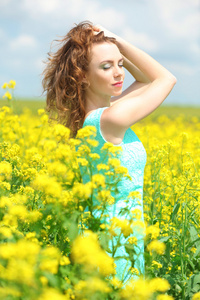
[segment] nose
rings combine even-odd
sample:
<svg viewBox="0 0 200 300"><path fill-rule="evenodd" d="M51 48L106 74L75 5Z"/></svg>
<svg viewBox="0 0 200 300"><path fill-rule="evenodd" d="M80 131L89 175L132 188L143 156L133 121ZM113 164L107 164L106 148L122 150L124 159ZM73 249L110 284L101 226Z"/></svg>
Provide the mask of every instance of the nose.
<svg viewBox="0 0 200 300"><path fill-rule="evenodd" d="M124 73L124 71L123 67L117 66L114 68L114 77L122 77Z"/></svg>

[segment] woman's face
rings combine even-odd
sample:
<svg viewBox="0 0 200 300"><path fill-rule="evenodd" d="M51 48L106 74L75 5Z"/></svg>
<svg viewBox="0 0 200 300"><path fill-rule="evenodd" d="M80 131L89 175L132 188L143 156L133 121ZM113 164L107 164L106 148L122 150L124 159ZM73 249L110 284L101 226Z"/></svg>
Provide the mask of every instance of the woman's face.
<svg viewBox="0 0 200 300"><path fill-rule="evenodd" d="M124 77L123 61L123 57L118 48L115 44L106 42L99 44L94 44L91 50L91 60L89 66L89 70L86 76L89 83L88 92L92 92L93 95L99 96L105 99L112 96L117 96L121 94Z"/></svg>

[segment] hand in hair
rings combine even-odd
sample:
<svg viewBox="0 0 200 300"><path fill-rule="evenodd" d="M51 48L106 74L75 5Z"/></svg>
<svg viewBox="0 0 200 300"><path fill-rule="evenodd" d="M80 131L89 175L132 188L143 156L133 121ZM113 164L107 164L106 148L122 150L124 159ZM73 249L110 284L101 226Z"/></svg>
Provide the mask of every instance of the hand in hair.
<svg viewBox="0 0 200 300"><path fill-rule="evenodd" d="M118 37L113 33L102 26L100 25L96 25L93 27L94 33L95 35L101 32L102 31L103 31L105 36L113 38L114 38Z"/></svg>

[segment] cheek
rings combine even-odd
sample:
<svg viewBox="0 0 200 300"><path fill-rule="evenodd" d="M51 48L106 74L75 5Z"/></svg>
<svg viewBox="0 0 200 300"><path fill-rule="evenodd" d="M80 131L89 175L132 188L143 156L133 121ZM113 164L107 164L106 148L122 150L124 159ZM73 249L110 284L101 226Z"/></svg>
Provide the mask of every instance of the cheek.
<svg viewBox="0 0 200 300"><path fill-rule="evenodd" d="M93 81L97 83L101 83L104 84L109 83L110 79L110 76L108 72L104 72L106 73L101 73L96 75L93 79Z"/></svg>

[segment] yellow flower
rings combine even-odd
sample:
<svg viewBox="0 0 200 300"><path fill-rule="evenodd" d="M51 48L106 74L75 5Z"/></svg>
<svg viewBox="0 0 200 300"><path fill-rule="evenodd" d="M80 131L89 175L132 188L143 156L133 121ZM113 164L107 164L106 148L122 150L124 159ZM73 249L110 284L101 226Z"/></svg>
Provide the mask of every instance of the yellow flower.
<svg viewBox="0 0 200 300"><path fill-rule="evenodd" d="M0 297L1 295L2 299L5 299L9 297L10 296L16 297L17 298L22 296L21 292L16 289L17 288L12 287L8 288L10 287L0 287Z"/></svg>
<svg viewBox="0 0 200 300"><path fill-rule="evenodd" d="M53 131L56 137L60 142L60 140L63 141L67 141L69 139L70 133L70 129L66 127L65 126L60 124L56 124L53 128Z"/></svg>
<svg viewBox="0 0 200 300"><path fill-rule="evenodd" d="M11 187L10 183L6 182L0 182L0 187L1 189L9 191L11 188Z"/></svg>
<svg viewBox="0 0 200 300"><path fill-rule="evenodd" d="M129 243L132 244L136 245L137 243L137 238L135 237L129 237L128 240Z"/></svg>
<svg viewBox="0 0 200 300"><path fill-rule="evenodd" d="M200 292L196 293L195 293L192 298L192 300L200 300Z"/></svg>
<svg viewBox="0 0 200 300"><path fill-rule="evenodd" d="M103 170L109 170L109 166L105 164L100 163L100 164L97 165L97 169L98 171Z"/></svg>
<svg viewBox="0 0 200 300"><path fill-rule="evenodd" d="M8 227L7 227L3 226L5 227L0 227L0 235L1 233L4 237L8 238L12 236L12 230Z"/></svg>
<svg viewBox="0 0 200 300"><path fill-rule="evenodd" d="M163 242L160 242L156 240L152 240L154 241L150 242L150 244L148 244L147 249L151 254L154 251L159 254L161 255L164 254L166 246L165 245Z"/></svg>
<svg viewBox="0 0 200 300"><path fill-rule="evenodd" d="M2 86L2 89L6 89L8 87L8 83L5 82Z"/></svg>
<svg viewBox="0 0 200 300"><path fill-rule="evenodd" d="M142 195L141 197L141 192L137 191L132 191L134 192L130 192L128 196L128 198L132 198L135 199L136 198L141 199Z"/></svg>
<svg viewBox="0 0 200 300"><path fill-rule="evenodd" d="M153 260L152 262L152 266L158 268L162 268L162 264L158 263L157 261Z"/></svg>
<svg viewBox="0 0 200 300"><path fill-rule="evenodd" d="M32 184L33 188L40 190L50 196L55 197L59 197L61 194L62 189L60 185L56 180L56 178L52 177L47 176L49 175L43 174L38 174Z"/></svg>
<svg viewBox="0 0 200 300"><path fill-rule="evenodd" d="M97 130L95 126L86 126L78 130L76 138L81 138L81 139L83 138L94 137L96 136L96 132Z"/></svg>
<svg viewBox="0 0 200 300"><path fill-rule="evenodd" d="M86 140L89 145L93 147L97 147L99 144L100 143L96 140L87 138L89 139Z"/></svg>
<svg viewBox="0 0 200 300"><path fill-rule="evenodd" d="M154 278L150 280L149 285L150 289L154 292L158 291L161 292L165 292L170 289L170 285L166 279L158 278Z"/></svg>
<svg viewBox="0 0 200 300"><path fill-rule="evenodd" d="M149 287L149 282L142 279L137 279L139 280L130 280L121 292L120 295L121 295L123 299L136 300L146 300L151 298L152 292L150 288Z"/></svg>
<svg viewBox="0 0 200 300"><path fill-rule="evenodd" d="M111 191L109 190L100 190L102 191L98 192L98 197L101 201L105 202L110 205L114 204L115 200L113 196L111 195Z"/></svg>
<svg viewBox="0 0 200 300"><path fill-rule="evenodd" d="M95 188L96 187L105 187L105 177L101 174L97 174L93 175L91 180Z"/></svg>
<svg viewBox="0 0 200 300"><path fill-rule="evenodd" d="M139 270L136 268L131 267L129 270L131 273L131 274L138 275L140 274Z"/></svg>
<svg viewBox="0 0 200 300"><path fill-rule="evenodd" d="M100 273L106 276L114 273L114 263L113 259L100 248L96 234L88 230L89 231L86 231L84 236L78 236L74 242L73 243L71 252L72 258L76 263L82 264L87 268L91 269L98 268Z"/></svg>
<svg viewBox="0 0 200 300"><path fill-rule="evenodd" d="M5 95L4 93L3 98L7 98L9 100L13 99L12 98L12 97L11 93L7 91L6 93L5 91Z"/></svg>
<svg viewBox="0 0 200 300"><path fill-rule="evenodd" d="M197 249L194 247L193 247L189 250L194 253L195 253Z"/></svg>
<svg viewBox="0 0 200 300"><path fill-rule="evenodd" d="M12 80L10 80L8 84L8 88L14 89L16 85L16 81Z"/></svg>
<svg viewBox="0 0 200 300"><path fill-rule="evenodd" d="M159 235L160 234L160 230L157 226L153 225L151 225L147 227L146 230L146 236L151 235L152 240L153 239L156 239Z"/></svg>
<svg viewBox="0 0 200 300"><path fill-rule="evenodd" d="M10 163L6 161L1 161L0 164L0 180L2 181L11 179L12 169L12 167Z"/></svg>
<svg viewBox="0 0 200 300"><path fill-rule="evenodd" d="M60 265L69 265L70 263L70 261L68 257L66 256L62 256L60 261Z"/></svg>
<svg viewBox="0 0 200 300"><path fill-rule="evenodd" d="M156 298L156 300L174 300L174 298L172 296L168 295L158 295Z"/></svg>
<svg viewBox="0 0 200 300"><path fill-rule="evenodd" d="M113 232L117 231L114 229L120 229L122 234L126 237L128 237L132 232L133 234L133 229L130 222L126 219L119 219L115 217L114 216L111 220L111 223L110 232L115 231Z"/></svg>
<svg viewBox="0 0 200 300"><path fill-rule="evenodd" d="M39 266L41 270L49 272L55 274L57 273L60 259L60 253L59 249L56 248L52 246L49 246L49 247L42 249L42 251L41 253L42 257L40 262L40 266Z"/></svg>
<svg viewBox="0 0 200 300"><path fill-rule="evenodd" d="M102 151L106 150L110 153L114 155L114 156L117 155L122 151L122 147L120 146L113 145L112 143L108 142L106 142L101 149Z"/></svg>
<svg viewBox="0 0 200 300"><path fill-rule="evenodd" d="M87 282L87 287L90 291L94 292L99 291L105 293L111 292L109 291L112 290L108 287L107 283L100 279L101 278L96 277L92 277L92 278L87 279L86 284Z"/></svg>
<svg viewBox="0 0 200 300"><path fill-rule="evenodd" d="M39 297L38 300L70 300L70 297L68 295L64 295L57 290L50 287L47 287Z"/></svg>
<svg viewBox="0 0 200 300"><path fill-rule="evenodd" d="M45 112L45 110L43 109L38 109L38 111L37 111L39 116L44 114Z"/></svg>
<svg viewBox="0 0 200 300"><path fill-rule="evenodd" d="M84 200L89 198L91 194L92 190L92 186L90 182L89 182L85 184L81 183L75 183L72 189L73 195L79 198L83 201Z"/></svg>
<svg viewBox="0 0 200 300"><path fill-rule="evenodd" d="M43 286L47 286L48 282L48 280L45 276L41 276L40 279L41 282Z"/></svg>
<svg viewBox="0 0 200 300"><path fill-rule="evenodd" d="M134 219L141 219L142 213L140 209L133 209L135 210L131 210L132 215Z"/></svg>

